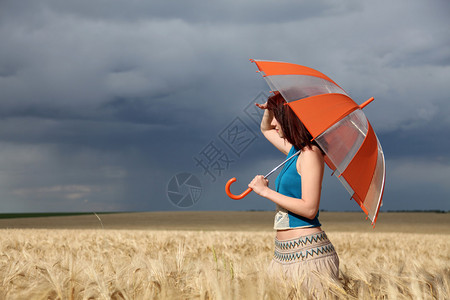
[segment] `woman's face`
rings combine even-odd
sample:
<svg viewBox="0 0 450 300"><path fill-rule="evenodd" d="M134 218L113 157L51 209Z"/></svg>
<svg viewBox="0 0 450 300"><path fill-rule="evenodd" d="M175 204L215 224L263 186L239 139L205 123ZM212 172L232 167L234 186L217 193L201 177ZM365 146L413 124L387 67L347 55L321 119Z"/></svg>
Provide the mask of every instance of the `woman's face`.
<svg viewBox="0 0 450 300"><path fill-rule="evenodd" d="M284 138L284 135L280 124L275 117L272 120L271 124L274 128L280 137L280 138Z"/></svg>

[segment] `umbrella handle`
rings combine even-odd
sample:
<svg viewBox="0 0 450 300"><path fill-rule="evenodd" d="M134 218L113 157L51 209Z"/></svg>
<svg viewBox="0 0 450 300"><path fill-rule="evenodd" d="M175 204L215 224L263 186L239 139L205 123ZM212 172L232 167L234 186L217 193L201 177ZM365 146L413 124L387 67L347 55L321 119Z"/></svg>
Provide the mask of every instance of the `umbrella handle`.
<svg viewBox="0 0 450 300"><path fill-rule="evenodd" d="M249 188L244 191L244 192L239 195L235 195L231 193L230 188L231 184L235 182L236 180L236 178L232 178L226 183L225 188L226 194L231 198L235 200L239 200L243 198L249 194L252 190L252 188Z"/></svg>

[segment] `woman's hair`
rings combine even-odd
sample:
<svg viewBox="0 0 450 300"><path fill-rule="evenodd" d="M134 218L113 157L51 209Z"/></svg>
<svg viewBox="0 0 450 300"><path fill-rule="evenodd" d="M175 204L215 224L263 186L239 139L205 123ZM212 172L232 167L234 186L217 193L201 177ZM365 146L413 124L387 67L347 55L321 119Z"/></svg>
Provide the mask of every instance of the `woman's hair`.
<svg viewBox="0 0 450 300"><path fill-rule="evenodd" d="M277 90L273 95L268 98L267 103L267 108L274 113L274 116L279 123L283 132L285 139L297 149L300 150L306 147L310 150L312 145L317 145L315 141L311 141L312 137L310 133L304 125L293 111L289 105L285 105L287 102Z"/></svg>

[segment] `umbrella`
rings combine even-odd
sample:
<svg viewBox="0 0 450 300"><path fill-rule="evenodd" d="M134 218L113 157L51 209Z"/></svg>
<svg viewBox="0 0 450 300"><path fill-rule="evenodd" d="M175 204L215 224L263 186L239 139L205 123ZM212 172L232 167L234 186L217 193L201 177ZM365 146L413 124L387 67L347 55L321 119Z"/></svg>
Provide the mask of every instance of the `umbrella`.
<svg viewBox="0 0 450 300"><path fill-rule="evenodd" d="M371 125L362 110L373 98L359 105L337 84L327 76L313 69L295 64L283 62L256 60L250 60L254 62L272 90L280 92L288 104L310 132L313 138L325 153L325 162L341 182L346 189L372 222L372 226L375 226L383 195L385 180L385 163L383 151L379 141ZM251 192L250 188L240 195L233 195L230 191L230 186L237 179L231 178L226 186L226 192L232 199L241 199Z"/></svg>

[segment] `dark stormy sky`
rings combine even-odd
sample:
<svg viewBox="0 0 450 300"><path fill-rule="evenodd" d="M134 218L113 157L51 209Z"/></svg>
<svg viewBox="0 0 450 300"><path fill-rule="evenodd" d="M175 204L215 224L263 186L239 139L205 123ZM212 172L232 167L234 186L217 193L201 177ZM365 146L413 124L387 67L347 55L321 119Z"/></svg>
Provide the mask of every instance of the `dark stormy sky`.
<svg viewBox="0 0 450 300"><path fill-rule="evenodd" d="M327 0L305 1L197 1L79 0L75 1L41 0L1 0L0 9L0 212L74 211L227 210L271 210L275 205L253 194L241 201L230 200L224 193L225 182L231 177L239 178L233 190L239 192L255 174L264 174L285 158L265 141L259 132L252 103L263 101L269 90L249 58L286 61L314 68L326 74L344 88L356 102L360 103L373 96L376 100L364 109L384 149L387 167L387 176L383 210L416 209L450 210L450 34L450 2L413 0L393 1ZM321 209L329 210L356 210L360 209L328 169L324 181Z"/></svg>

